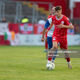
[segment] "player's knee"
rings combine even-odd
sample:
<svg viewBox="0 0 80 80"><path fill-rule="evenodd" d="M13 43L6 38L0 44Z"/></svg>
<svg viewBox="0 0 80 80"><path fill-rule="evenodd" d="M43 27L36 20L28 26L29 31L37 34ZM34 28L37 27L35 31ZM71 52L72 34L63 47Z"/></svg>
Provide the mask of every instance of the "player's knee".
<svg viewBox="0 0 80 80"><path fill-rule="evenodd" d="M57 49L58 47L57 46L53 46L53 49Z"/></svg>

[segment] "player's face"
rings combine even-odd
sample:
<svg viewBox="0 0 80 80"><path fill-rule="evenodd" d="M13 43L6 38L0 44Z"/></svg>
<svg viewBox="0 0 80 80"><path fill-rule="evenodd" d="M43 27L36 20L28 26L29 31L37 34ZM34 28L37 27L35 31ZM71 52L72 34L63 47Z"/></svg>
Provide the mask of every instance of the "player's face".
<svg viewBox="0 0 80 80"><path fill-rule="evenodd" d="M59 11L55 11L55 15L58 17L60 17L62 13L62 10L57 10Z"/></svg>
<svg viewBox="0 0 80 80"><path fill-rule="evenodd" d="M55 12L55 8L54 6L51 10L51 14L54 14Z"/></svg>

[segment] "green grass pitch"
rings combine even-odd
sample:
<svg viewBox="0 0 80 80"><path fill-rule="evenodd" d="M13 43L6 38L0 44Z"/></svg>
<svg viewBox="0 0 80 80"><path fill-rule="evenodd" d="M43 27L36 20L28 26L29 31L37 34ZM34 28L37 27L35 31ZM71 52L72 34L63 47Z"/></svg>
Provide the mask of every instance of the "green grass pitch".
<svg viewBox="0 0 80 80"><path fill-rule="evenodd" d="M32 47L28 46L24 46L20 47L22 46L17 47L5 46L0 46L0 80L80 80L80 58L73 58L71 59L73 68L72 69L68 69L67 66L66 60L63 58L57 58L55 62L56 66L55 70L50 71L46 70L46 66L45 68L46 62L45 53L43 52L44 48L45 47L38 47L32 46L34 47L30 46ZM69 47L69 49L80 49L80 46L75 46L73 47Z"/></svg>

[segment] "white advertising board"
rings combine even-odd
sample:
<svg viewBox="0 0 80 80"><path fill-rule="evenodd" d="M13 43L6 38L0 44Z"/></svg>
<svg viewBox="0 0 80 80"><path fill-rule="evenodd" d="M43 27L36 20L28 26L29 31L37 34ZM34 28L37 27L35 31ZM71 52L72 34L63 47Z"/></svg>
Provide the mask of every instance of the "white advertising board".
<svg viewBox="0 0 80 80"><path fill-rule="evenodd" d="M41 35L20 35L19 39L20 37L20 45L34 45L39 46L40 45L44 45L44 42L41 42Z"/></svg>
<svg viewBox="0 0 80 80"><path fill-rule="evenodd" d="M33 45L40 46L44 45L44 42L41 42L41 35L21 35L19 36L20 42L19 40L21 46L22 45ZM73 45L80 45L80 35L69 35L67 36L68 42L69 47L70 46Z"/></svg>
<svg viewBox="0 0 80 80"><path fill-rule="evenodd" d="M68 44L69 45L80 45L80 35L69 35L67 36Z"/></svg>
<svg viewBox="0 0 80 80"><path fill-rule="evenodd" d="M8 23L0 23L0 34L4 34L3 33L8 31Z"/></svg>

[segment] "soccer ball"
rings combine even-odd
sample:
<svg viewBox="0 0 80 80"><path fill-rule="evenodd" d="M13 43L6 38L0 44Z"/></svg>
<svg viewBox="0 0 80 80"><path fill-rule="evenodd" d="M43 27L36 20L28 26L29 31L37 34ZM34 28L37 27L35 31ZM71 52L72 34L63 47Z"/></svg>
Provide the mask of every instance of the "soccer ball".
<svg viewBox="0 0 80 80"><path fill-rule="evenodd" d="M52 70L55 69L55 64L53 63L48 63L46 66L46 67L48 70Z"/></svg>

